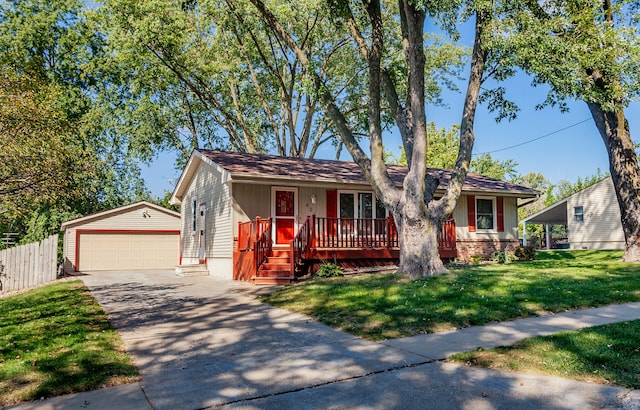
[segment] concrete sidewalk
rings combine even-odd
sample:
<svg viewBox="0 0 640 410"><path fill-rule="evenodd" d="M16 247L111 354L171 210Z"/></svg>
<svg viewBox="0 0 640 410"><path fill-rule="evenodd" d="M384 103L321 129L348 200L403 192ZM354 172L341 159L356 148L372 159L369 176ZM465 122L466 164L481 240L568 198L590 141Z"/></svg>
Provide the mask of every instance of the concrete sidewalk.
<svg viewBox="0 0 640 410"><path fill-rule="evenodd" d="M519 320L450 332L385 341L381 343L366 341L318 323L306 317L262 304L252 298L256 288L242 283L219 280L211 277L177 278L168 271L151 274L101 273L83 278L123 337L126 347L142 373L142 382L19 405L15 409L58 409L77 408L100 409L190 409L225 407L249 409L284 408L316 409L339 408L403 409L418 408L512 409L640 408L640 392L632 390L554 378L465 367L439 361L450 353L509 344L527 337L640 318L640 302Z"/></svg>

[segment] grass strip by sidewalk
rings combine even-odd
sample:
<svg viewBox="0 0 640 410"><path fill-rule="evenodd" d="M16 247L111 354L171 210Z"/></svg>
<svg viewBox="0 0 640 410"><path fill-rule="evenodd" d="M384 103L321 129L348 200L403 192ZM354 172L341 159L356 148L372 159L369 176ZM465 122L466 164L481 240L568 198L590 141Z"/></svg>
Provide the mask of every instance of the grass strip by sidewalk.
<svg viewBox="0 0 640 410"><path fill-rule="evenodd" d="M476 265L450 268L452 274L411 280L399 275L381 274L311 280L282 288L260 299L267 303L310 316L326 324L371 340L380 340L486 324L491 322L542 315L548 313L613 304L640 301L640 265L619 262L623 252L617 251L561 251L539 253L538 260L527 262Z"/></svg>
<svg viewBox="0 0 640 410"><path fill-rule="evenodd" d="M138 371L125 351L119 335L111 325L105 313L81 281L68 281L50 285L21 294L0 299L0 406L75 392L91 390L139 380Z"/></svg>
<svg viewBox="0 0 640 410"><path fill-rule="evenodd" d="M535 337L521 341L512 346L485 350L481 349L452 355L448 360L471 365L510 371L515 371L562 377L604 384L610 384L635 389L640 389L640 320L617 323L588 328L577 331L567 331L544 337Z"/></svg>

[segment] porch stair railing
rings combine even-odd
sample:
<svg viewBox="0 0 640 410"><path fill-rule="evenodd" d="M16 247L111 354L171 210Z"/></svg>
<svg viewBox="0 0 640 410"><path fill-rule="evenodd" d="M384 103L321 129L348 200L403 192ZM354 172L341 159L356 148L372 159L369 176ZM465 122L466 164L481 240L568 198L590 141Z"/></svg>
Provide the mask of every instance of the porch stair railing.
<svg viewBox="0 0 640 410"><path fill-rule="evenodd" d="M238 224L238 249L245 250L249 250L253 251L253 265L257 271L271 253L272 251L272 218L264 219L256 216L256 219L248 222L243 222Z"/></svg>
<svg viewBox="0 0 640 410"><path fill-rule="evenodd" d="M313 216L308 216L300 227L296 235L290 245L290 270L294 275L299 269L303 267L305 259L307 259L309 251L314 247L315 237L315 232L316 218L314 214Z"/></svg>

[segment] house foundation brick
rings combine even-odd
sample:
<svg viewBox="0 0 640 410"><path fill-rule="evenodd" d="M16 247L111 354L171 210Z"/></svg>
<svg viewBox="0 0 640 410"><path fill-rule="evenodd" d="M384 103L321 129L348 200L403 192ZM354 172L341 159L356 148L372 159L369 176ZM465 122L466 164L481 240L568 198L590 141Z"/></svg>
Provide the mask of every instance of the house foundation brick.
<svg viewBox="0 0 640 410"><path fill-rule="evenodd" d="M478 256L485 260L490 260L494 252L499 251L509 253L513 253L515 249L520 243L517 239L502 240L496 239L490 239L486 240L457 240L458 259L465 262L469 262L473 256Z"/></svg>

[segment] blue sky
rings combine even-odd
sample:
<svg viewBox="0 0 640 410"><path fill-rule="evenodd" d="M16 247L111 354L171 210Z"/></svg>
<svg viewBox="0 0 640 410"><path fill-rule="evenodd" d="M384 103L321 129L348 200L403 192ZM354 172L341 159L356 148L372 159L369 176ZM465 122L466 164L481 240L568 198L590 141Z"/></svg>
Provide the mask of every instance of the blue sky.
<svg viewBox="0 0 640 410"><path fill-rule="evenodd" d="M570 103L570 112L562 114L557 108L548 108L538 111L534 109L535 105L543 101L547 90L541 87L534 88L530 86L530 79L524 75L520 75L508 84L510 97L516 101L520 108L517 120L495 123L495 115L491 113L483 106L479 107L475 127L476 139L473 154L490 152L493 157L500 160L512 159L518 163L517 171L522 175L532 172L540 172L554 184L562 180L576 181L578 177L583 177L595 174L598 168L603 172L607 172L609 168L606 150L585 103L580 101ZM154 196L162 196L164 191L171 191L180 174L173 167L175 156L168 153L161 153L149 167L143 167L143 176L149 188ZM462 108L463 95L456 93L446 93L449 108L439 107L429 107L427 113L428 121L435 121L439 127L449 127L453 124L459 124ZM640 102L633 102L627 110L626 114L634 140L640 139ZM331 145L326 145L319 150L317 158L332 158L336 155ZM402 144L396 135L387 135L384 144L394 150ZM342 159L351 159L347 152L342 155ZM547 135L553 134L529 143L525 142ZM526 144L513 148L501 150L522 143Z"/></svg>

